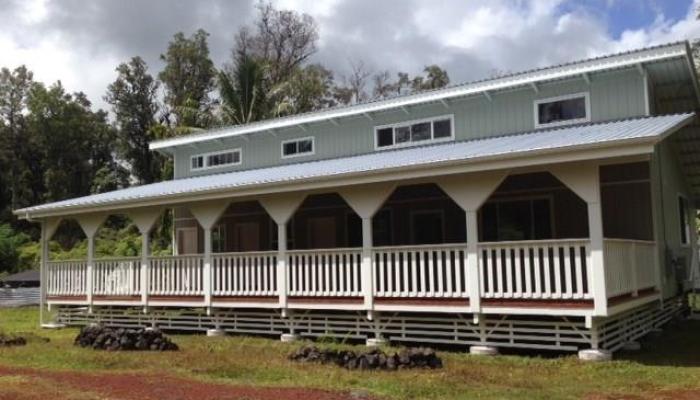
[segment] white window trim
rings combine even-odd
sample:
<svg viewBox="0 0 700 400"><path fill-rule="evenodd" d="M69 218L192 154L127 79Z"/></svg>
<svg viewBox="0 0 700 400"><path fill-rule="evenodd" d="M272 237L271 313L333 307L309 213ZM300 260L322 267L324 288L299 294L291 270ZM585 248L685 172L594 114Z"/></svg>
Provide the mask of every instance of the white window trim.
<svg viewBox="0 0 700 400"><path fill-rule="evenodd" d="M315 136L309 136L307 137L297 138L285 140L282 141L280 146L281 156L282 159L295 158L308 156L315 155L315 151L316 147L315 142ZM284 145L288 143L304 141L306 140L311 140L312 146L312 150L309 152L299 153L288 155L284 155Z"/></svg>
<svg viewBox="0 0 700 400"><path fill-rule="evenodd" d="M383 150L417 146L436 143L451 141L455 140L455 133L454 114L448 114L439 116L413 120L405 121L377 126L374 127L374 146L375 150ZM395 137L393 137L394 140L394 144L387 146L378 146L378 131L387 128L393 128L421 123L425 123L430 121L431 139L415 142L409 142L398 144L395 143ZM450 136L436 139L433 138L433 121L448 119L450 120L451 128ZM395 131L391 133L395 136Z"/></svg>
<svg viewBox="0 0 700 400"><path fill-rule="evenodd" d="M218 169L242 164L242 150L239 146L239 148L235 148L224 150L212 152L195 154L190 156L190 171L201 171L214 169ZM229 153L232 152L239 152L239 161L233 163L214 166L207 166L207 159L209 156ZM192 161L195 157L203 157L204 166L200 168L192 168Z"/></svg>
<svg viewBox="0 0 700 400"><path fill-rule="evenodd" d="M534 124L535 128L542 128L562 126L586 122L591 122L590 92L581 92L577 93L535 100L533 104L533 110ZM543 124L539 123L539 114L538 109L540 104L579 98L580 97L584 97L585 105L585 110L586 116L583 118L554 122L546 123Z"/></svg>

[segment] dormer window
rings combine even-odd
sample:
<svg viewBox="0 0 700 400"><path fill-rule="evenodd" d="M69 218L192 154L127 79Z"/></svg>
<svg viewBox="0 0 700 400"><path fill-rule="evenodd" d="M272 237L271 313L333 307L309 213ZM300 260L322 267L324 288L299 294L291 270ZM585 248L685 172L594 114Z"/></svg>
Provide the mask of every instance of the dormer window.
<svg viewBox="0 0 700 400"><path fill-rule="evenodd" d="M586 122L590 121L590 105L588 92L538 100L534 102L535 123L535 127L546 127Z"/></svg>
<svg viewBox="0 0 700 400"><path fill-rule="evenodd" d="M233 149L224 151L208 153L193 155L191 158L191 170L195 171L222 167L241 164L241 148Z"/></svg>
<svg viewBox="0 0 700 400"><path fill-rule="evenodd" d="M406 122L389 125L380 126L375 128L375 148L382 149L416 145L430 142L450 140L454 138L453 119L453 115Z"/></svg>
<svg viewBox="0 0 700 400"><path fill-rule="evenodd" d="M307 137L303 138L282 141L281 146L282 158L287 158L303 156L308 155L313 155L315 150L314 141L314 137Z"/></svg>

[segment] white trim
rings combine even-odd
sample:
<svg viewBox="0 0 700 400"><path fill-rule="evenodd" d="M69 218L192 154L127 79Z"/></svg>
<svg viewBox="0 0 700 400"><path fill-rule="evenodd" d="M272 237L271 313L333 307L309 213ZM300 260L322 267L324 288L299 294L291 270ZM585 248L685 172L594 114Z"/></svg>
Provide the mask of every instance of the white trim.
<svg viewBox="0 0 700 400"><path fill-rule="evenodd" d="M217 151L211 152L194 154L190 156L190 162L189 167L190 171L202 171L222 168L231 166L240 165L242 164L242 149L240 147ZM238 162L235 162L227 164L223 164L215 166L208 166L208 157L212 156L225 154L230 153L234 153L238 151ZM203 157L203 167L195 168L192 167L192 160L198 157Z"/></svg>
<svg viewBox="0 0 700 400"><path fill-rule="evenodd" d="M454 114L447 114L438 116L412 120L402 121L396 123L374 126L374 150L378 151L401 148L418 146L426 144L454 141L455 139L455 133ZM396 144L396 133L395 129L398 127L408 127L422 123L430 123L430 139L423 140L415 142L411 141L399 144ZM448 119L450 122L450 136L434 139L434 122ZM379 130L385 129L392 128L392 133L393 145L379 146L378 134Z"/></svg>
<svg viewBox="0 0 700 400"><path fill-rule="evenodd" d="M229 127L197 134L151 142L149 146L150 150L162 150L168 152L168 148L220 138L234 137L269 130L319 122L327 122L331 119L358 116L368 113L394 109L399 107L440 101L441 100L478 94L482 94L486 91L494 91L526 85L532 82L540 82L556 80L577 75L636 66L636 64L679 57L684 57L688 62L689 72L691 64L688 42L685 41L596 58L584 60L577 62L524 72L497 78L469 83L439 90L430 91L389 99L305 114L248 124L243 126Z"/></svg>
<svg viewBox="0 0 700 400"><path fill-rule="evenodd" d="M590 93L586 91L587 92L582 92L534 100L533 106L534 124L535 128L543 128L556 127L580 123L589 122L591 121ZM581 118L547 123L539 123L539 105L549 103L579 98L584 97L585 107L585 117Z"/></svg>
<svg viewBox="0 0 700 400"><path fill-rule="evenodd" d="M315 155L315 151L316 147L315 142L315 137L313 136L304 137L291 139L281 141L280 148L281 153L281 158L284 159L303 157L308 156ZM304 141L309 140L311 141L311 151L309 152L297 153L289 155L284 155L284 148L285 144L295 142L297 143L297 150L298 148L298 142Z"/></svg>

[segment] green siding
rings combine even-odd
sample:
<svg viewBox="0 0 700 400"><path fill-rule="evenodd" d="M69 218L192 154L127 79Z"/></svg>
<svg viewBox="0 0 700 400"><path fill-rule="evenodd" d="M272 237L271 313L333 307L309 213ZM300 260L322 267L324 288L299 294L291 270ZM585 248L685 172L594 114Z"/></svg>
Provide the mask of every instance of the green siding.
<svg viewBox="0 0 700 400"><path fill-rule="evenodd" d="M659 255L663 273L662 278L663 293L666 298L676 295L679 289L677 282L686 278L691 261L692 252L695 245L690 246L681 244L681 225L679 216L678 195L685 195L689 200L693 198L690 189L685 181L684 175L678 162L676 145L673 140L674 135L657 145L652 160L653 191L655 198L655 209L657 214L656 237L659 244ZM685 275L681 276L671 263L671 257L686 257L686 270L680 273ZM691 229L696 228L693 220L691 218ZM691 209L690 215L695 215L695 210ZM694 206L691 200L689 206Z"/></svg>
<svg viewBox="0 0 700 400"><path fill-rule="evenodd" d="M534 129L534 100L581 92L590 92L591 117L594 122L643 115L645 111L643 79L635 69L621 70L592 75L590 86L581 78L548 83L538 86L538 93L532 88L523 88L506 92L494 93L490 102L484 95L452 100L447 107L439 103L411 107L408 111L398 110L372 115L372 121L362 116L339 120L339 127L327 122L307 126L305 131L300 128L294 128L271 133L267 132L250 135L247 140L241 138L231 138L178 149L175 156L175 178L306 161L374 152L374 126L416 119L450 114L454 115L456 140L481 138L525 131ZM238 147L242 148L242 165L232 167L194 172L189 171L190 155ZM280 144L282 140L308 136L315 136L315 155L281 160Z"/></svg>

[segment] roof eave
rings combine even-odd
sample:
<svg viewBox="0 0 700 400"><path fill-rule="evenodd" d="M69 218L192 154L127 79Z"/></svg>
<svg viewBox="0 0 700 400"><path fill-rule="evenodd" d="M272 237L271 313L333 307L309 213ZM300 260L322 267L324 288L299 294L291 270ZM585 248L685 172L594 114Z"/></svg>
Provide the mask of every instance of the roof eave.
<svg viewBox="0 0 700 400"><path fill-rule="evenodd" d="M604 65L592 64L587 60L576 63L499 78L428 92L392 99L321 112L292 120L272 120L258 124L247 129L243 126L239 132L222 131L218 133L210 133L205 136L193 135L151 142L149 146L149 150L165 151L171 155L175 147L224 138L243 136L264 131L287 128L334 119L352 117L369 113L389 110L414 105L431 103L493 91L517 87L574 76L637 65L643 63L684 56L689 61L692 69L692 58L689 52L689 45L686 41L651 49L645 49L637 52L618 55L604 61ZM697 91L697 84L695 74L691 72Z"/></svg>

